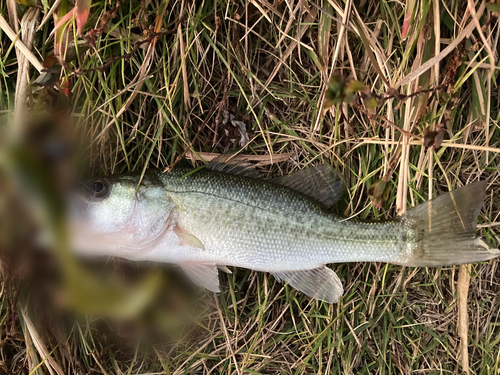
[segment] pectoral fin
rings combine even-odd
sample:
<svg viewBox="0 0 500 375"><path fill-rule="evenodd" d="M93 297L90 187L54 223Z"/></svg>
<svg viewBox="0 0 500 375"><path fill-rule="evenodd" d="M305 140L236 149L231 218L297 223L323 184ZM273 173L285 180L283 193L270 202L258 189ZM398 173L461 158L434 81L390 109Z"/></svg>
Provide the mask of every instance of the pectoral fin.
<svg viewBox="0 0 500 375"><path fill-rule="evenodd" d="M175 234L179 237L180 241L180 245L187 245L192 247L199 248L202 250L205 250L205 247L203 243L195 236L188 232L184 230L178 225L176 225L173 230Z"/></svg>
<svg viewBox="0 0 500 375"><path fill-rule="evenodd" d="M322 266L318 268L306 270L292 271L288 271L273 273L273 276L279 281L285 280L289 285L311 297L330 303L334 303L338 302L343 293L343 287L341 282L336 273L326 266Z"/></svg>
<svg viewBox="0 0 500 375"><path fill-rule="evenodd" d="M219 278L218 269L215 263L205 263L189 262L185 262L180 265L183 270L188 277L197 285L204 288L214 292L220 292L219 283Z"/></svg>

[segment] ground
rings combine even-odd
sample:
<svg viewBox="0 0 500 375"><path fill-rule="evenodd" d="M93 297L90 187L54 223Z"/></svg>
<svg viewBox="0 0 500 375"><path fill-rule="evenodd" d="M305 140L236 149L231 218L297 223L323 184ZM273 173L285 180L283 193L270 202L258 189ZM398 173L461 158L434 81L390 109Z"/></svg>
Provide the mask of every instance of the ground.
<svg viewBox="0 0 500 375"><path fill-rule="evenodd" d="M317 0L192 1L93 1L88 19L79 36L74 22L55 34L72 52L63 71L60 92L68 92L75 131L89 142L82 162L89 176L188 165L200 166L215 153L240 151L254 161L266 176L276 176L315 164L330 163L343 174L348 190L337 211L345 216L379 220L392 217L429 198L480 179L488 181L487 197L478 219L480 234L496 247L500 240L500 150L498 60L500 30L494 3L439 0L405 2ZM500 370L500 303L498 299L500 271L495 260L467 267L411 268L378 263L332 264L344 284L345 294L338 304L323 304L275 281L270 275L239 269L221 276L222 294L203 293L204 311L166 343L157 338L147 343L126 332L130 323L85 313L68 329L42 325L25 290L13 305L4 284L0 304L2 331L0 371L7 373L198 374L213 373L252 374L458 374L497 374ZM0 114L6 119L13 110L19 60L9 38L1 32ZM54 22L51 15L34 37L32 52L47 66L54 47ZM37 85L28 85L28 103L34 106L41 93ZM52 3L41 1L38 21L48 14ZM55 14L64 15L73 5L64 0ZM131 269L143 267L114 260L113 266ZM9 21L7 6L15 3L3 0L1 14ZM16 5L20 19L26 13L26 5ZM29 74L31 83L40 74L32 67ZM173 271L165 266L161 271L168 276Z"/></svg>

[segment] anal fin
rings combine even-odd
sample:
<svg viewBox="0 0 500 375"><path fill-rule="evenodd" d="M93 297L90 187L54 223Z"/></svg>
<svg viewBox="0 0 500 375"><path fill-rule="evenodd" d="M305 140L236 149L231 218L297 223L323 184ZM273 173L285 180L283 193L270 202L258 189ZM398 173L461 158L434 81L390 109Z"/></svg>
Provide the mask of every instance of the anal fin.
<svg viewBox="0 0 500 375"><path fill-rule="evenodd" d="M220 292L219 283L219 275L217 266L215 263L187 262L179 264L185 273L195 284L199 286L207 289L214 292Z"/></svg>
<svg viewBox="0 0 500 375"><path fill-rule="evenodd" d="M343 293L343 287L341 282L336 273L326 266L322 266L314 269L291 271L286 271L273 273L273 276L279 281L286 281L289 285L298 290L313 298L330 303L334 303L338 302Z"/></svg>

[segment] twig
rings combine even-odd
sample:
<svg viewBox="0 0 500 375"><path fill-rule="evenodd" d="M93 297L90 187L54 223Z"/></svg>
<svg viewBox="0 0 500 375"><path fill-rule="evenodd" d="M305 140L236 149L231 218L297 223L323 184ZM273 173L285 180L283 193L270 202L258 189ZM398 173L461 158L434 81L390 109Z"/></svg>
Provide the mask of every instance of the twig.
<svg viewBox="0 0 500 375"><path fill-rule="evenodd" d="M20 136L25 129L25 119L28 93L29 77L30 65L29 60L25 54L18 54L18 73L16 83L13 128L15 136ZM22 39L25 44L23 44L29 51L32 47L35 34L35 27L40 12L39 9L32 7L27 10L23 16L21 23L21 31Z"/></svg>
<svg viewBox="0 0 500 375"><path fill-rule="evenodd" d="M204 128L203 123L198 129L198 130L193 139L190 143L185 149L183 153L178 156L172 165L165 168L163 172L171 172L173 169L182 159L189 151L192 147L194 143L197 139L201 131Z"/></svg>
<svg viewBox="0 0 500 375"><path fill-rule="evenodd" d="M31 321L27 314L26 307L20 310L27 329L25 334L30 336L36 349L39 354L44 360L44 362L50 373L52 373L52 369L59 375L63 375L64 371L57 361L51 356L52 352L49 352L46 345L40 336L34 325Z"/></svg>
<svg viewBox="0 0 500 375"><path fill-rule="evenodd" d="M500 222L491 222L493 223L482 224L478 224L477 227L478 228L489 228L497 226L500 226Z"/></svg>
<svg viewBox="0 0 500 375"><path fill-rule="evenodd" d="M393 87L397 88L409 83L413 80L417 78L429 69L433 67L437 63L443 59L457 47L463 39L469 36L476 27L474 21L471 21L453 41L444 49L437 55L427 61L416 69L410 73L398 83ZM486 1L483 1L477 13L477 17L481 17L482 13L484 12L485 6Z"/></svg>
<svg viewBox="0 0 500 375"><path fill-rule="evenodd" d="M46 13L37 29L37 31L40 31L43 26L47 21L49 18L55 11L58 7L62 0L56 0L50 9L48 13Z"/></svg>
<svg viewBox="0 0 500 375"><path fill-rule="evenodd" d="M213 148L216 144L219 127L221 120L222 113L227 101L227 96L229 84L228 84L226 76L224 76L222 81L222 85L224 85L224 87L223 96L221 101L218 106L218 113L215 120L215 127L213 140L212 145ZM217 95L216 100L218 97L218 92Z"/></svg>
<svg viewBox="0 0 500 375"><path fill-rule="evenodd" d="M460 346L462 369L464 373L469 374L468 340L468 325L469 323L467 307L467 299L470 280L470 265L460 265L457 287L458 293L458 334L460 338Z"/></svg>
<svg viewBox="0 0 500 375"><path fill-rule="evenodd" d="M43 66L33 53L19 40L17 35L12 29L5 19L0 14L0 27L7 35L11 39L15 46L31 63L41 74L44 69Z"/></svg>
<svg viewBox="0 0 500 375"><path fill-rule="evenodd" d="M443 141L440 148L450 147L454 148L467 149L488 152L496 153L500 153L500 148L489 147L485 146L479 146L467 144L455 143L448 141ZM362 138L358 140L358 146L362 144L378 144L382 145L389 144L395 145L399 144L399 141L387 141L382 139L370 138ZM408 143L410 145L422 145L421 141L413 141ZM355 142L357 141L351 138L350 142ZM347 141L343 140L344 141L338 143L343 143Z"/></svg>
<svg viewBox="0 0 500 375"><path fill-rule="evenodd" d="M232 359L238 375L241 375L241 371L238 365L235 354L232 348L231 342L229 338L229 336L222 312L222 311L219 304L219 298L217 295L215 298L216 304L220 319L221 324L224 334L226 341L226 347Z"/></svg>
<svg viewBox="0 0 500 375"><path fill-rule="evenodd" d="M272 160L269 155L244 155L245 161L250 161L257 162L258 165L268 165L276 163L285 161L292 157L296 156L296 154L292 152L280 154L273 155ZM222 155L218 153L198 152L194 152L190 151L187 157L192 160L197 160L210 161Z"/></svg>
<svg viewBox="0 0 500 375"><path fill-rule="evenodd" d="M100 26L96 28L93 28L87 32L83 38L86 40L87 44L94 45L96 37L101 36L110 19L115 17L120 7L124 0L118 0L114 7L108 10L102 17Z"/></svg>
<svg viewBox="0 0 500 375"><path fill-rule="evenodd" d="M476 27L478 33L485 47L489 57L490 63L490 67L489 76L490 80L495 70L495 59L494 54L488 41L484 35L480 24L478 15L476 14L475 5L473 0L468 0L468 9L470 13L472 18L472 22Z"/></svg>

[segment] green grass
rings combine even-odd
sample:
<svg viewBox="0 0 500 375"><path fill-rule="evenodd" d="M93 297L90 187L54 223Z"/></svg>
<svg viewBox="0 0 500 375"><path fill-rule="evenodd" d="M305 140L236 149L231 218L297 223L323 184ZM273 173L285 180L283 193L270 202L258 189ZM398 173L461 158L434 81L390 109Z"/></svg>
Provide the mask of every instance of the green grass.
<svg viewBox="0 0 500 375"><path fill-rule="evenodd" d="M340 1L280 2L212 1L123 2L94 46L85 51L81 36L78 59L65 70L72 83L71 105L78 135L86 141L81 164L88 174L97 175L185 165L201 166L204 162L186 157L193 154L239 150L240 132L222 121L226 110L245 122L250 141L241 153L263 157L258 167L267 175L281 175L311 164L330 163L344 174L349 192L336 210L346 216L375 219L388 218L433 196L478 179L488 179L488 195L479 219L481 234L497 246L500 238L500 149L498 65L490 77L488 54L476 29L451 53L403 87L398 84L458 37L471 18L465 17L466 1L416 1L409 31L403 40L401 34L405 10L401 3L369 0L358 6ZM330 305L315 301L264 274L237 268L232 275L221 274L222 294L201 293L204 309L195 311L193 318L176 324L179 315L166 308L157 308L148 324L162 337L144 341L139 340L140 324L88 315L81 316L69 329L59 330L41 323L32 296L24 290L15 308L27 308L48 353L67 373L168 374L234 373L257 374L457 374L464 370L459 327L467 329L470 374L497 374L500 370L499 272L496 261L472 266L467 302L468 326L458 320L458 267L419 269L377 263L337 264L332 266L343 282L346 294L338 304ZM457 69L448 93L421 94L405 100L389 99L372 111L361 101L320 108L332 69L345 78L360 80L379 96L389 92L386 82L406 95L443 84L450 70ZM0 372L46 374L45 360L21 314L11 334L3 330L0 345ZM18 59L8 37L0 32L0 94L1 116L7 118L13 109ZM52 52L54 39L49 36L54 26L51 20L36 34L33 52L41 61ZM391 191L381 210L374 207L367 192L371 184L386 176ZM488 9L479 19L493 51L498 51L499 26ZM446 129L443 147L435 152L421 146L426 127ZM101 16L116 4L95 0L84 32L101 24ZM115 59L130 52L157 21L161 26L157 31L172 30L143 45L127 59ZM171 285L163 296L167 304L185 300L182 288ZM118 263L111 266L138 273L153 266ZM7 322L7 289L1 293L0 314L3 324ZM35 103L41 92L30 85L30 103ZM172 281L173 267L159 266L165 277ZM287 155L282 162L271 164L272 156ZM109 59L114 59L106 68L95 70ZM401 130L414 134L411 143ZM48 4L43 2L42 16L48 12ZM452 61L454 53L460 57L455 65Z"/></svg>

